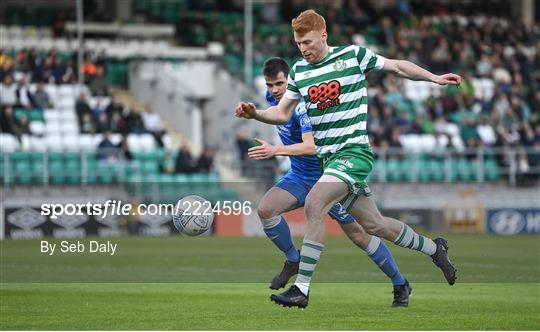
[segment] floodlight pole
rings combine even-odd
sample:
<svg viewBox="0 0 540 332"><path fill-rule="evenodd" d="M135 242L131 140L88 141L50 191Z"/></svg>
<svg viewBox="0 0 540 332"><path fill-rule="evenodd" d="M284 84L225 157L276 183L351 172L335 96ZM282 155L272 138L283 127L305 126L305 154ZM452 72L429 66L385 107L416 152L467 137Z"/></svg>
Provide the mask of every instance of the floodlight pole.
<svg viewBox="0 0 540 332"><path fill-rule="evenodd" d="M253 0L246 0L244 3L244 80L247 85L252 86L252 78L253 56Z"/></svg>
<svg viewBox="0 0 540 332"><path fill-rule="evenodd" d="M83 25L84 21L83 14L83 0L77 0L76 3L77 27L78 50L77 55L78 80L79 87L84 84L84 73L82 68L84 61L83 35L84 29Z"/></svg>

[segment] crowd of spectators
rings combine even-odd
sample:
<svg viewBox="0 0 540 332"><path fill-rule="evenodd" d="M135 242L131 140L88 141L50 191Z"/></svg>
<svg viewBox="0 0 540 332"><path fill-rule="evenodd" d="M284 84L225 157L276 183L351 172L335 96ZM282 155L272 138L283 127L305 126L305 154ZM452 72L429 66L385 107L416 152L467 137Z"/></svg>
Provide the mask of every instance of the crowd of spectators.
<svg viewBox="0 0 540 332"><path fill-rule="evenodd" d="M127 140L128 134L152 134L159 149L164 147L163 138L166 132L160 116L148 105L142 106L123 97L117 92L112 91L105 72L105 58L102 52L95 56L87 57L81 67L89 92L81 92L75 101L75 110L80 134L104 134L97 147L97 158L103 162L115 163L120 160L129 161L133 159ZM15 57L10 56L8 50L0 50L0 104L1 108L0 125L1 132L15 135L20 141L23 134L31 134L27 111L34 110L39 112L55 107L55 102L46 90L46 84L77 84L78 78L75 54L60 56L54 48L46 53L32 49L18 51ZM213 165L213 151L208 148L196 159L192 159L189 147L181 148L173 168L167 171L186 173L203 172L211 172ZM112 143L111 134L121 134L122 138L119 144ZM34 93L29 90L28 81L37 84ZM106 97L96 98L96 102L91 102L90 97ZM20 76L19 80L15 83L14 76ZM24 110L16 116L15 111Z"/></svg>
<svg viewBox="0 0 540 332"><path fill-rule="evenodd" d="M198 173L209 173L213 171L213 167L214 151L209 147L205 147L203 151L198 158L194 158L187 144L183 144L179 149L175 160L174 173L183 173L187 174Z"/></svg>
<svg viewBox="0 0 540 332"><path fill-rule="evenodd" d="M6 49L0 49L0 79L2 82L7 75L13 78L15 72L22 72L26 73L25 79L33 83L38 83L42 82L52 84L74 84L78 82L79 71L77 67L77 52L67 53L60 53L54 48L48 51L41 51L34 48L18 50L15 54ZM102 96L107 96L110 92L109 83L105 75L105 57L104 52L87 54L81 69L84 75L84 83L88 85L93 95Z"/></svg>
<svg viewBox="0 0 540 332"><path fill-rule="evenodd" d="M76 65L75 54L60 56L55 49L45 52L39 52L35 49L17 51L15 58L10 56L8 50L2 49L0 53L0 105L2 109L1 120L1 131L18 136L29 133L27 115L23 113L15 118L14 109L36 109L41 111L50 108L54 108L54 101L45 89L45 84L73 84L78 82L78 71ZM88 56L81 67L85 80L92 97L106 97L111 96L111 104L105 105L99 101L92 107L87 92L82 92L76 100L75 106L80 132L93 134L106 132L126 134L133 133L149 133L153 134L159 146L163 146L162 137L165 132L159 116L148 107L143 110L136 104L128 105L121 101L118 95L112 92L105 74L105 58L102 52L93 57ZM37 83L36 91L31 93L27 82ZM14 79L16 75L20 77L16 83Z"/></svg>
<svg viewBox="0 0 540 332"><path fill-rule="evenodd" d="M370 101L368 123L371 142L376 147L401 146L400 136L410 134L432 134L445 146L458 151L479 147L522 147L540 151L540 29L538 25L528 26L511 14L516 11L511 1L499 1L495 6L482 2L433 2L431 6L422 1L368 1L346 0L327 1L290 0L277 2L266 2L255 6L254 61L257 67L269 56L282 56L291 63L300 56L293 42L290 21L302 10L315 7L326 19L330 45L357 44L369 47L385 57L410 60L436 73L453 72L463 76L464 81L459 88L449 87L423 100L412 100L408 97L404 80L380 73L368 75ZM243 57L243 20L239 19L226 25L215 24L220 17L237 14L241 17L243 5L236 2L205 1L190 5L190 26L192 39L182 41L198 45L213 39L222 41L228 54ZM492 82L492 96L478 99L473 80L487 79ZM195 38L205 31L206 38ZM217 19L208 13L220 13ZM539 160L530 161L539 167Z"/></svg>

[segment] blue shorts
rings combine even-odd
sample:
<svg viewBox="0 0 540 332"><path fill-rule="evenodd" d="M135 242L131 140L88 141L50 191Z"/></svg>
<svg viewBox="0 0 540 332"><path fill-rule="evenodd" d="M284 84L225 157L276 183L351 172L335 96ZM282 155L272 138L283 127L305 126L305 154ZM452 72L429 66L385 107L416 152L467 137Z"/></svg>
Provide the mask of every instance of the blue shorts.
<svg viewBox="0 0 540 332"><path fill-rule="evenodd" d="M296 198L301 206L304 206L307 195L317 181L317 179L304 179L297 175L291 172L289 172L276 183L275 186L288 192ZM331 218L335 220L340 224L350 224L356 221L349 213L347 213L340 203L338 203L332 207L328 213Z"/></svg>

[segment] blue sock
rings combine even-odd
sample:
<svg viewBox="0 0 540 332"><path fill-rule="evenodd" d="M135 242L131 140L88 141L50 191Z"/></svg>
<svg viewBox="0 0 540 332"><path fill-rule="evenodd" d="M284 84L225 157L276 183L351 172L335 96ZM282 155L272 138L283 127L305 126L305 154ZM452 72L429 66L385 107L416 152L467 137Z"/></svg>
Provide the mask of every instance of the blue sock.
<svg viewBox="0 0 540 332"><path fill-rule="evenodd" d="M300 258L299 254L293 242L288 224L282 216L278 216L269 220L263 220L263 226L267 226L271 228L264 227L264 231L267 236L281 251L285 253L287 260L291 262L298 262Z"/></svg>
<svg viewBox="0 0 540 332"><path fill-rule="evenodd" d="M379 237L372 236L372 238L366 249L366 251L375 264L390 278L394 286L403 285L406 283L405 279L400 272L398 267L391 253L388 248L383 241L381 241Z"/></svg>

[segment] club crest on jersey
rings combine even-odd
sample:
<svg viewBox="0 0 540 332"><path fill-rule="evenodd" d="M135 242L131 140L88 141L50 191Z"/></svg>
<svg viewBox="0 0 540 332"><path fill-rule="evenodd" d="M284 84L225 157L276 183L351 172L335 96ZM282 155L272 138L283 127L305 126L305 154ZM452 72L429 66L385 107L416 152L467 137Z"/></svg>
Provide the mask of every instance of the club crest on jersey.
<svg viewBox="0 0 540 332"><path fill-rule="evenodd" d="M343 71L347 66L344 60L340 59L336 60L333 66L336 71Z"/></svg>

